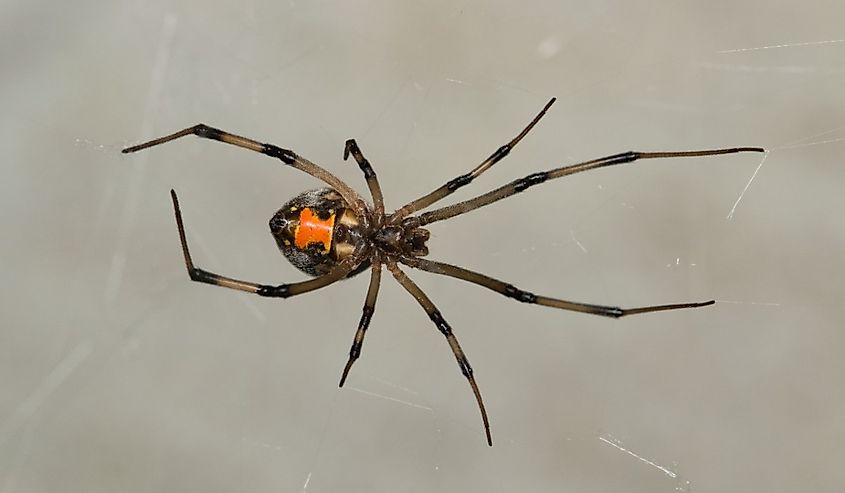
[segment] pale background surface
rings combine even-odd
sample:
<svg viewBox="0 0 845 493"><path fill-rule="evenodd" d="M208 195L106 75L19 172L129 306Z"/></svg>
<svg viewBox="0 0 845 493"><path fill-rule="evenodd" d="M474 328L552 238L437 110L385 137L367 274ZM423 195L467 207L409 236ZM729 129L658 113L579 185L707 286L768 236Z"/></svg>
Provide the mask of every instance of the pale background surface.
<svg viewBox="0 0 845 493"><path fill-rule="evenodd" d="M2 279L0 346L0 492L299 491L317 492L550 491L841 492L845 460L845 317L843 294L845 107L845 5L840 1L607 1L470 2L215 2L162 0L146 2L6 2L0 7ZM522 305L462 282L412 272L450 321L473 364L491 416L495 447L485 446L477 408L446 344L414 301L387 275L364 350L344 390L336 388L366 292L367 275L294 300L271 300L188 282L181 256L167 191L179 191L197 265L235 277L275 283L303 278L277 252L265 223L283 201L318 182L257 154L193 138L129 157L120 148L200 121L294 149L366 191L357 166L340 161L344 139L355 137L377 170L392 209L471 168L519 130L554 95L559 101L512 155L454 198L461 200L528 173L624 150L665 150L750 145L772 148L729 220L732 209L764 157L757 154L645 163L573 176L433 228L432 258L465 265L543 294L627 306L717 298L716 307L612 320Z"/></svg>

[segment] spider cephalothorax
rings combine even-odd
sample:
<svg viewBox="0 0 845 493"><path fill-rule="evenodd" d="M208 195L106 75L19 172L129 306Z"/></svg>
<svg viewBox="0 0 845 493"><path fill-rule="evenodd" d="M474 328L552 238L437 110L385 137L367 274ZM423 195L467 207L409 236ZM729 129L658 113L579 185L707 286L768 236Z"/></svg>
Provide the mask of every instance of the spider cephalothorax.
<svg viewBox="0 0 845 493"><path fill-rule="evenodd" d="M270 221L270 229L280 249L290 262L313 279L288 284L270 285L239 280L195 268L189 251L177 195L170 190L186 267L192 280L253 293L263 296L285 298L316 290L370 268L371 276L362 314L340 381L342 387L353 364L360 354L365 334L375 309L383 264L424 310L448 343L464 376L470 384L482 417L487 443L492 445L488 417L471 367L449 324L427 295L401 270L399 264L473 283L520 302L615 318L627 315L712 305L713 301L658 305L625 309L617 307L574 302L537 295L486 275L457 266L425 259L429 232L422 226L463 214L506 198L553 179L584 171L646 159L689 157L746 152L764 152L762 148L742 147L696 151L660 152L625 152L531 174L468 200L413 216L415 212L425 209L466 185L505 157L542 117L554 101L553 98L534 119L516 136L468 173L460 175L431 192L407 204L389 215L385 214L382 191L375 173L354 140L348 140L344 149L344 161L351 154L364 174L373 202L371 207L352 188L325 169L297 155L293 151L239 136L202 124L138 145L124 149L123 153L131 153L189 135L215 140L265 154L323 181L330 187L301 193L279 209Z"/></svg>
<svg viewBox="0 0 845 493"><path fill-rule="evenodd" d="M429 231L423 228L419 228L389 225L383 225L372 234L372 240L375 246L388 256L393 255L399 255L409 257L419 257L428 255L428 250L426 243L430 236Z"/></svg>

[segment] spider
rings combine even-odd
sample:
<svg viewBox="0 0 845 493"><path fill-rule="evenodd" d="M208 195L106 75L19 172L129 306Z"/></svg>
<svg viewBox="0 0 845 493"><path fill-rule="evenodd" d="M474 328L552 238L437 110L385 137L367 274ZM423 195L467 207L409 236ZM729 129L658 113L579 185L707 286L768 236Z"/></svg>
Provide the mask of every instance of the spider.
<svg viewBox="0 0 845 493"><path fill-rule="evenodd" d="M190 135L218 141L261 153L323 181L328 187L301 193L282 206L269 221L270 230L281 252L296 267L313 279L276 285L260 284L224 276L195 267L189 250L177 194L170 190L184 260L191 280L270 297L286 298L317 290L369 269L371 274L363 310L339 384L342 388L351 368L360 355L364 339L375 310L383 264L406 291L416 300L446 340L472 390L480 412L488 446L492 446L489 420L472 368L451 327L425 292L400 269L400 264L478 285L520 302L614 318L643 313L701 307L714 304L715 300L625 308L577 302L537 295L508 283L462 267L423 258L429 254L426 242L431 234L424 226L461 215L507 198L550 180L585 171L648 159L705 156L746 152L766 152L762 148L744 147L668 152L625 152L531 174L470 199L415 215L465 186L507 156L545 114L554 102L553 97L519 134L466 174L459 175L431 192L386 215L382 191L375 172L353 138L345 142L343 160L352 156L363 173L372 199L370 205L352 188L327 170L287 149L254 140L201 124L137 145L123 149L122 153L132 153Z"/></svg>

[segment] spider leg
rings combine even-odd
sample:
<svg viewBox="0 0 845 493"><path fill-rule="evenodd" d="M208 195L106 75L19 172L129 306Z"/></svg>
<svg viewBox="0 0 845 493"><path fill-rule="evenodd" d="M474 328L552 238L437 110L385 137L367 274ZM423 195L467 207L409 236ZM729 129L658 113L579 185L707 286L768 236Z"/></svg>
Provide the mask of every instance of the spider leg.
<svg viewBox="0 0 845 493"><path fill-rule="evenodd" d="M381 264L380 259L374 258L372 264L371 277L366 297L362 315L351 347L348 360L344 369L340 380L339 387L343 387L349 371L354 363L360 355L365 333L369 326L375 307L380 284L381 272Z"/></svg>
<svg viewBox="0 0 845 493"><path fill-rule="evenodd" d="M609 166L630 163L638 160L671 158L678 157L693 157L750 152L765 152L763 148L751 147L737 147L720 149L668 152L642 152L632 151L604 157L529 175L474 198L412 217L406 219L402 224L416 227L457 216L509 197L524 191L529 188L547 181L576 173Z"/></svg>
<svg viewBox="0 0 845 493"><path fill-rule="evenodd" d="M394 277L417 301L423 308L437 328L446 338L449 345L453 352L462 373L468 381L475 396L482 418L488 445L492 446L489 422L481 394L473 376L473 371L462 349L454 335L450 326L442 316L440 312L427 296L399 267L393 259L387 261L388 268Z"/></svg>
<svg viewBox="0 0 845 493"><path fill-rule="evenodd" d="M714 304L716 300L675 304L657 305L624 309L618 307L580 303L542 296L520 289L512 285L477 272L453 265L414 257L400 257L400 261L409 266L433 273L447 276L466 281L481 286L518 301L526 303L614 318L630 315L653 312L708 306Z"/></svg>
<svg viewBox="0 0 845 493"><path fill-rule="evenodd" d="M388 224L396 224L410 214L429 206L454 192L458 189L469 184L477 177L504 158L539 121L557 98L552 98L525 128L519 134L506 144L497 149L486 159L469 173L458 176L430 193L413 201L392 213L388 220Z"/></svg>
<svg viewBox="0 0 845 493"><path fill-rule="evenodd" d="M383 194L375 172L368 161L363 155L359 147L354 139L348 139L345 144L343 159L346 161L351 153L358 164L365 177L369 189L374 202L375 214L378 224L384 223L384 214L385 210L384 205Z"/></svg>
<svg viewBox="0 0 845 493"><path fill-rule="evenodd" d="M174 190L171 190L172 201L186 267L191 280L195 281L248 292L267 297L277 297L286 298L316 290L342 279L359 264L362 252L358 251L346 258L327 274L307 281L277 285L265 285L234 279L203 270L195 267L188 246L180 208L177 196Z"/></svg>
<svg viewBox="0 0 845 493"><path fill-rule="evenodd" d="M290 150L281 148L272 144L263 143L202 124L198 124L193 126L150 141L123 149L121 153L132 153L172 141L185 136L192 135L233 145L264 154L279 159L287 165L304 172L326 183L341 194L343 198L347 201L359 217L366 218L366 204L356 192L337 177L322 167L299 156Z"/></svg>

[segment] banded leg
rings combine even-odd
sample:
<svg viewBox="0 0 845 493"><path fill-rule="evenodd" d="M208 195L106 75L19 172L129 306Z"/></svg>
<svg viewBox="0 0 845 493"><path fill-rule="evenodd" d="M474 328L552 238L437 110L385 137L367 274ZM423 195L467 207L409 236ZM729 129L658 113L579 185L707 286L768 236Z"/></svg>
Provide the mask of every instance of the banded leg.
<svg viewBox="0 0 845 493"><path fill-rule="evenodd" d="M720 149L668 152L642 152L632 151L600 158L529 175L484 194L462 202L424 213L419 216L407 218L402 224L416 227L457 216L493 203L524 191L529 188L547 181L580 172L647 159L658 159L680 157L695 157L746 152L765 152L763 148L751 147L737 147Z"/></svg>
<svg viewBox="0 0 845 493"><path fill-rule="evenodd" d="M385 211L384 206L383 194L375 172L368 161L363 155L359 147L354 139L348 139L345 144L343 159L347 160L350 154L354 157L364 175L374 203L375 213L378 224L383 224Z"/></svg>
<svg viewBox="0 0 845 493"><path fill-rule="evenodd" d="M419 303L439 330L446 338L453 352L462 373L468 381L475 396L482 418L488 445L492 446L492 442L488 418L481 394L475 380L471 366L453 333L451 328L439 311L424 292L401 270L395 261L388 260L387 265L393 276Z"/></svg>
<svg viewBox="0 0 845 493"><path fill-rule="evenodd" d="M630 315L653 312L702 307L715 304L715 300L708 301L648 306L624 309L617 307L574 302L536 295L530 292L521 290L513 285L467 269L453 265L419 258L403 257L399 261L409 266L433 273L447 276L466 281L486 288L508 297L524 303L541 305L561 309L614 318Z"/></svg>
<svg viewBox="0 0 845 493"><path fill-rule="evenodd" d="M379 258L373 260L371 270L371 277L366 297L362 315L350 350L349 357L344 369L340 380L339 387L343 387L349 371L354 363L360 355L362 346L366 331L368 328L374 311L380 284L381 272L381 263Z"/></svg>
<svg viewBox="0 0 845 493"><path fill-rule="evenodd" d="M177 196L174 190L170 190L182 249L187 270L191 280L252 293L267 297L277 297L286 298L316 290L342 279L357 266L360 262L362 252L356 252L345 259L327 274L310 280L288 284L274 285L259 284L230 278L206 271L195 267L188 246L180 208Z"/></svg>
<svg viewBox="0 0 845 493"><path fill-rule="evenodd" d="M469 173L456 177L432 192L415 200L392 213L388 220L388 224L396 224L410 214L427 207L453 193L458 189L467 185L488 169L504 158L539 121L557 98L552 98L525 128L509 142L499 148Z"/></svg>
<svg viewBox="0 0 845 493"><path fill-rule="evenodd" d="M281 148L272 144L263 143L202 124L196 125L150 141L123 149L122 153L132 153L172 141L185 136L192 135L233 145L257 152L279 159L287 165L304 172L326 183L341 194L343 198L347 201L359 217L366 218L365 210L366 206L360 196L351 188L334 175L322 167L299 156L290 150Z"/></svg>

